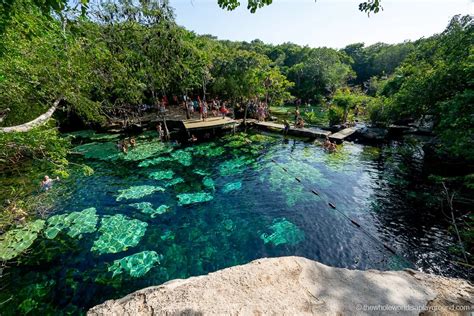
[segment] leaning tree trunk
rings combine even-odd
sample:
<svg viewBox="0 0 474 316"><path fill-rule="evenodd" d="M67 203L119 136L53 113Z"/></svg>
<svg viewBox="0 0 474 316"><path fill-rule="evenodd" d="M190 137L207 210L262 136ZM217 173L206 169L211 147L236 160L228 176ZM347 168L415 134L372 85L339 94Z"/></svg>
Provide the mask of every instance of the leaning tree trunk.
<svg viewBox="0 0 474 316"><path fill-rule="evenodd" d="M36 127L43 125L50 119L57 108L62 98L59 98L54 102L52 107L45 113L39 116L33 120L29 122L20 125L0 128L0 133L24 132L27 132L31 130Z"/></svg>

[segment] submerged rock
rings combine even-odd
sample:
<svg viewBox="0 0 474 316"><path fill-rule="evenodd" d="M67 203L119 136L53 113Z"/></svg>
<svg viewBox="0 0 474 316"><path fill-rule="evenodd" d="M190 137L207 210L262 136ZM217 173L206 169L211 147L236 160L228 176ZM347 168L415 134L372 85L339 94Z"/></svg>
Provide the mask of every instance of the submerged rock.
<svg viewBox="0 0 474 316"><path fill-rule="evenodd" d="M198 193L185 193L177 195L179 205L184 205L196 203L200 203L209 201L213 199L213 196L210 194L205 192L202 192Z"/></svg>
<svg viewBox="0 0 474 316"><path fill-rule="evenodd" d="M242 182L240 181L235 182L227 183L222 189L223 194L224 193L228 193L232 191L240 190L242 187Z"/></svg>
<svg viewBox="0 0 474 316"><path fill-rule="evenodd" d="M45 236L49 239L53 239L57 236L59 232L63 230L68 229L68 234L71 238L80 237L85 233L93 233L96 229L96 225L98 220L98 216L96 213L96 209L92 207L84 210L80 212L73 212L66 214L56 215L52 216L47 220L48 226L44 232Z"/></svg>
<svg viewBox="0 0 474 316"><path fill-rule="evenodd" d="M14 229L8 231L0 237L0 260L8 260L12 259L16 257L24 251L28 249L38 237L38 233L42 230L45 224L45 220L35 220L37 221L30 222L21 227Z"/></svg>
<svg viewBox="0 0 474 316"><path fill-rule="evenodd" d="M283 244L295 245L304 240L304 232L299 229L296 225L289 221L284 218L279 219L275 219L270 227L269 227L272 232L272 234L262 233L260 237L264 242L265 244L270 243L276 246Z"/></svg>
<svg viewBox="0 0 474 316"><path fill-rule="evenodd" d="M454 308L471 307L474 303L474 287L468 282L463 280L430 275L412 270L398 271L379 271L375 270L363 271L330 267L315 261L300 257L262 258L244 265L232 267L202 276L173 280L161 285L140 290L120 299L108 301L89 310L87 315L179 315L183 314L210 315L391 315L417 315L426 307L445 313L453 313ZM406 308L399 310L367 310L378 307L383 308Z"/></svg>
<svg viewBox="0 0 474 316"><path fill-rule="evenodd" d="M174 174L175 173L171 170L162 170L164 171L159 171L153 172L149 174L149 178L156 180L162 180L166 179L169 180L173 178Z"/></svg>
<svg viewBox="0 0 474 316"><path fill-rule="evenodd" d="M166 190L165 189L159 186L143 185L139 186L133 186L127 189L121 190L119 190L120 194L115 200L120 201L126 199L136 199L141 198L145 196L150 195L158 191L164 192Z"/></svg>
<svg viewBox="0 0 474 316"><path fill-rule="evenodd" d="M157 208L154 208L152 204L149 202L139 202L141 203L136 203L130 204L130 206L141 211L142 213L150 215L151 218L155 218L158 215L164 214L170 210L170 207L166 205L162 205Z"/></svg>
<svg viewBox="0 0 474 316"><path fill-rule="evenodd" d="M101 233L100 237L94 241L91 251L98 252L99 254L110 253L116 253L126 251L129 247L133 247L137 245L145 233L148 223L134 219L130 219L121 214L112 216L104 216L101 221L101 226L98 231Z"/></svg>
<svg viewBox="0 0 474 316"><path fill-rule="evenodd" d="M154 251L142 251L144 252L137 253L114 261L113 265L108 268L108 272L113 272L112 278L124 272L128 272L131 277L140 277L146 274L156 263L160 263L162 257Z"/></svg>

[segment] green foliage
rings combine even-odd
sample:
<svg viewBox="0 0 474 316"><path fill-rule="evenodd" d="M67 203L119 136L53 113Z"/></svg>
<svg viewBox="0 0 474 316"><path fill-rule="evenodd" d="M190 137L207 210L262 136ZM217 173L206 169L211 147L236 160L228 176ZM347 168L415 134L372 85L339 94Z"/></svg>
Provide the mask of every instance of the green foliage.
<svg viewBox="0 0 474 316"><path fill-rule="evenodd" d="M31 159L44 161L51 163L52 167L62 170L66 167L67 163L66 157L69 145L68 141L60 137L56 129L50 126L43 126L34 129L26 133L0 133L0 146L2 149L0 153L0 158L1 166L11 166L26 160Z"/></svg>
<svg viewBox="0 0 474 316"><path fill-rule="evenodd" d="M132 277L138 278L144 276L157 262L159 265L162 256L158 255L155 251L145 251L138 253L134 254L115 261L108 269L109 272L113 272L112 277L114 277L124 272L125 271Z"/></svg>
<svg viewBox="0 0 474 316"><path fill-rule="evenodd" d="M330 125L335 125L342 124L344 121L344 109L336 106L331 106L329 109L328 113L328 117Z"/></svg>
<svg viewBox="0 0 474 316"><path fill-rule="evenodd" d="M435 130L441 142L440 151L452 156L473 159L474 155L472 149L472 132L474 109L472 105L473 99L472 80L474 72L473 61L474 27L470 16L455 16L443 33L418 41L415 49L388 80L382 84L378 93L382 99L372 105L369 114L372 119L385 121L389 123L399 121L416 120L426 115L432 115L435 125Z"/></svg>
<svg viewBox="0 0 474 316"><path fill-rule="evenodd" d="M137 245L145 233L148 224L144 222L134 219L129 219L123 215L119 214L112 216L104 216L101 221L101 225L98 230L101 234L99 238L94 241L91 251L98 252L99 254L112 253L116 253L126 251L129 247L133 247Z"/></svg>
<svg viewBox="0 0 474 316"><path fill-rule="evenodd" d="M359 10L363 12L367 12L369 15L371 12L378 13L382 8L381 4L381 0L369 0L359 4ZM273 0L248 0L247 4L247 8L251 13L255 13L259 9L267 5L272 4ZM217 0L218 5L222 8L230 11L235 9L240 6L241 3L237 0Z"/></svg>

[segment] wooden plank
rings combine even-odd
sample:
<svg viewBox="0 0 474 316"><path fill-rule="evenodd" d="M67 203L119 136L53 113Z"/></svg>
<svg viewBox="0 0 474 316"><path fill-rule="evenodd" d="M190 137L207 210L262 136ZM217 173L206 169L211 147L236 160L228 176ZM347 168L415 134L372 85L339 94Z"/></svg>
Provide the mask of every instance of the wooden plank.
<svg viewBox="0 0 474 316"><path fill-rule="evenodd" d="M330 140L338 141L342 141L343 140L354 133L359 129L355 127L348 127L350 128L346 128L336 133L329 135Z"/></svg>
<svg viewBox="0 0 474 316"><path fill-rule="evenodd" d="M206 121L198 120L186 120L182 122L187 130L196 129L212 128L217 127L221 127L229 124L233 124L237 123L236 121L230 118L226 117L227 118L211 118L204 120Z"/></svg>
<svg viewBox="0 0 474 316"><path fill-rule="evenodd" d="M299 128L292 126L290 126L290 128L288 132L289 135L293 135L314 138L323 138L329 136L331 133L328 131L321 130L317 129L307 128ZM282 131L284 130L284 124L280 124L272 122L255 122L254 125L261 127L273 129L276 129Z"/></svg>

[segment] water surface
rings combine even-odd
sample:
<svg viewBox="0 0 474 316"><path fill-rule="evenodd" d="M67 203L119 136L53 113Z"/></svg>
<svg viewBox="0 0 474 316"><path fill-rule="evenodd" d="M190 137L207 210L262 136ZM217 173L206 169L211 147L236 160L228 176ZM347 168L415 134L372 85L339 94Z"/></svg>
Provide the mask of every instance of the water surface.
<svg viewBox="0 0 474 316"><path fill-rule="evenodd" d="M320 145L295 139L285 140L277 135L242 135L187 147L159 145L152 134L138 139L139 147L125 156L116 152L113 136L95 137L93 145L77 148L86 152L85 157L70 157L74 162L91 166L96 172L89 177L77 172L59 185L68 187L64 196L27 253L14 259L3 272L0 310L3 316L30 312L34 314L78 314L108 299L121 297L133 291L173 279L199 275L251 261L258 258L294 255L316 260L328 265L353 269L397 270L408 267L444 275L466 277L466 272L450 263L455 259L448 250L455 243L435 207L417 197L435 192L421 177L421 157L416 157L407 163L400 157L397 143L379 147L345 143L335 154L324 151ZM344 215L356 220L372 238L352 224ZM394 248L398 255L393 255L372 237ZM84 222L78 223L76 217L65 220L73 212L83 212L78 215ZM338 212L329 206L328 201L337 207ZM203 193L198 196L185 195L191 193ZM310 191L317 190L319 197Z"/></svg>

